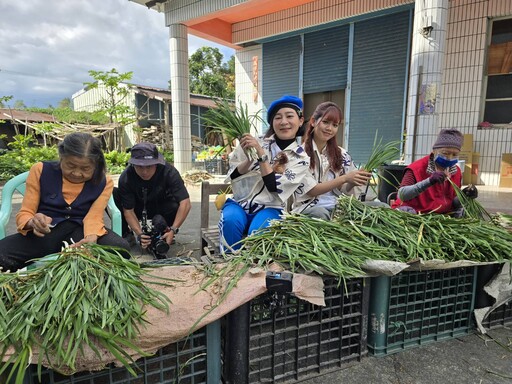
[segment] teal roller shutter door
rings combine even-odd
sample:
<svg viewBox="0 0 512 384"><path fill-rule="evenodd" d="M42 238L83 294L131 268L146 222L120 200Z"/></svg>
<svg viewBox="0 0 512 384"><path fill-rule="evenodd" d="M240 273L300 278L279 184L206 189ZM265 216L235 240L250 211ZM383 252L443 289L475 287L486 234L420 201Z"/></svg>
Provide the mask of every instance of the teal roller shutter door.
<svg viewBox="0 0 512 384"><path fill-rule="evenodd" d="M371 153L376 129L385 142L401 139L404 110L404 94L406 90L406 74L408 63L408 51L410 16L410 10L361 22L355 23L350 118L348 148L355 162L366 162Z"/></svg>
<svg viewBox="0 0 512 384"><path fill-rule="evenodd" d="M342 89L346 88L347 80L348 52L349 36L349 25L343 26L306 34L304 38L304 68L303 81L304 94L315 93Z"/></svg>
<svg viewBox="0 0 512 384"><path fill-rule="evenodd" d="M301 39L299 35L293 37L284 39L263 44L263 66L262 70L263 82L263 102L266 108L270 107L271 102L286 94L299 96L300 86L299 70L300 66L301 44Z"/></svg>

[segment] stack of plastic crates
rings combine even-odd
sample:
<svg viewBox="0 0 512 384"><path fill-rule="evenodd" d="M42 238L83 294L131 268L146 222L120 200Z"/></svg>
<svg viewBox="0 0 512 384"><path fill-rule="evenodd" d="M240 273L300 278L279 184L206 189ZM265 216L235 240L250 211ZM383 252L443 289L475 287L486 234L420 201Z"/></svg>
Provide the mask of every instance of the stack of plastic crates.
<svg viewBox="0 0 512 384"><path fill-rule="evenodd" d="M50 369L43 369L40 381L39 379L36 365L31 365L27 370L23 384L168 384L218 384L220 380L220 320L195 332L188 337L164 347L157 351L155 355L138 359L134 366L137 376L133 376L126 368L111 366L101 371L95 372L82 372L69 376L62 375Z"/></svg>
<svg viewBox="0 0 512 384"><path fill-rule="evenodd" d="M338 279L328 278L324 279L325 307L316 306L288 294L280 295L269 292L256 298L226 316L223 326L224 378L225 384L270 383L293 382L348 366L350 363L358 361L367 354L366 339L369 287L365 284L370 280L361 278L346 280L346 290L343 281L338 286Z"/></svg>
<svg viewBox="0 0 512 384"><path fill-rule="evenodd" d="M368 349L373 355L380 356L401 351L405 349L432 342L468 334L472 331L473 326L472 315L474 304L476 277L476 266L450 269L407 272L403 272L391 277L383 276L372 278L371 286L368 340Z"/></svg>

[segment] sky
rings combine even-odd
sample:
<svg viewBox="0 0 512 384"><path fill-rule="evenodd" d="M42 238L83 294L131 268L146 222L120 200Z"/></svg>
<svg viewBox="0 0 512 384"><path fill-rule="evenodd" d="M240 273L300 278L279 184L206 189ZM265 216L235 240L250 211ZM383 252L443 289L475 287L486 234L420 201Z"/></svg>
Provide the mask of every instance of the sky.
<svg viewBox="0 0 512 384"><path fill-rule="evenodd" d="M27 107L56 107L63 98L71 98L72 94L83 88L83 83L93 81L88 70L108 71L115 67L121 73L133 71L132 83L142 85L167 88L170 75L168 33L163 14L127 0L0 0L0 96L14 96L7 104L12 106L16 100L22 100ZM189 35L189 55L202 46L210 46L219 48L226 62L234 53L233 49Z"/></svg>

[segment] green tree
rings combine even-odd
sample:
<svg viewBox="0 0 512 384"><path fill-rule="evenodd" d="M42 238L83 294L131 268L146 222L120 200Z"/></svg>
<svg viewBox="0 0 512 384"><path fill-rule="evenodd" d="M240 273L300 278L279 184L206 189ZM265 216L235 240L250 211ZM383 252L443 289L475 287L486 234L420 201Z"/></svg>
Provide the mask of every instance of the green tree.
<svg viewBox="0 0 512 384"><path fill-rule="evenodd" d="M64 109L71 108L71 99L69 98L65 98L61 100L58 105L58 108Z"/></svg>
<svg viewBox="0 0 512 384"><path fill-rule="evenodd" d="M83 83L90 89L97 89L104 86L106 97L101 97L97 105L99 109L105 112L108 117L110 122L117 124L117 150L124 150L124 145L123 140L124 136L125 126L136 120L135 111L127 105L128 102L127 97L130 92L129 84L122 84L132 79L133 72L120 73L114 68L109 71L98 71L90 70L89 75L96 81Z"/></svg>
<svg viewBox="0 0 512 384"><path fill-rule="evenodd" d="M14 102L13 109L25 109L27 108L23 101L24 100L17 100Z"/></svg>
<svg viewBox="0 0 512 384"><path fill-rule="evenodd" d="M223 64L223 68L222 71L226 81L227 91L227 97L231 99L235 99L235 57L233 54L227 62Z"/></svg>
<svg viewBox="0 0 512 384"><path fill-rule="evenodd" d="M0 96L0 108L6 108L7 105L5 103L9 101L14 97L12 96Z"/></svg>
<svg viewBox="0 0 512 384"><path fill-rule="evenodd" d="M234 81L232 87L229 86L230 75L233 74L232 80L234 80L234 56L232 59L233 63L232 67L229 63L222 65L223 56L218 48L208 47L201 47L193 53L189 59L189 70L190 82L189 84L191 93L228 98L234 98Z"/></svg>

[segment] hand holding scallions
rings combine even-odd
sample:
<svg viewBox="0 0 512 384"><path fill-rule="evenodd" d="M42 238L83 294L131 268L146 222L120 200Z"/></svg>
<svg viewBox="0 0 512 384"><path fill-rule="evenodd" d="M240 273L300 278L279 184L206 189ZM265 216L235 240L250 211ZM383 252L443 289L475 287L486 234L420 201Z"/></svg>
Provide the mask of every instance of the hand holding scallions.
<svg viewBox="0 0 512 384"><path fill-rule="evenodd" d="M263 149L259 143L257 139L250 134L247 133L242 135L240 139L240 146L243 148L248 160L252 162L256 155L256 159L262 157L265 153Z"/></svg>
<svg viewBox="0 0 512 384"><path fill-rule="evenodd" d="M342 182L342 184L347 183L354 184L352 185L358 186L362 186L367 184L370 180L372 176L372 174L371 173L364 170L354 170L350 172L349 172L344 175L339 177Z"/></svg>

